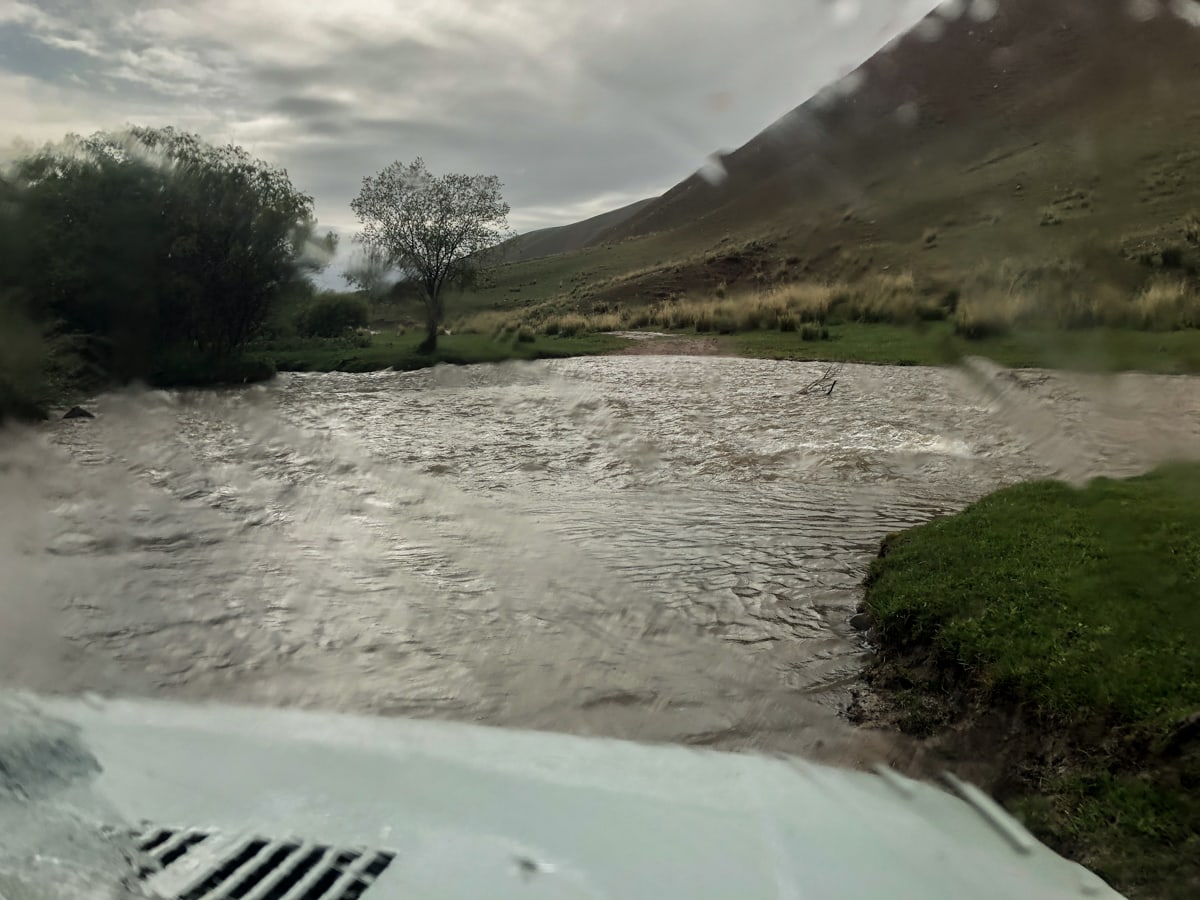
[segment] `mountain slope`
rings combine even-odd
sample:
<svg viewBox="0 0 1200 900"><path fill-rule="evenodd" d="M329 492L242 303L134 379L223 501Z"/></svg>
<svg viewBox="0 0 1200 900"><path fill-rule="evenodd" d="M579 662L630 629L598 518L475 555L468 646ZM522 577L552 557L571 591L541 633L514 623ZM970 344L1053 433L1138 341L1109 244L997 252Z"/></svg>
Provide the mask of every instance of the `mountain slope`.
<svg viewBox="0 0 1200 900"><path fill-rule="evenodd" d="M641 200L623 207L570 225L545 228L518 235L504 244L500 250L505 261L518 262L578 250L590 244L607 231L618 226L641 211L652 202L654 198Z"/></svg>
<svg viewBox="0 0 1200 900"><path fill-rule="evenodd" d="M695 174L567 254L496 269L484 301L491 309L541 303L584 312L627 305L805 280L850 282L889 271L911 272L922 292L960 292L985 269L1002 278L1090 278L1128 294L1146 282L1145 260L1181 242L1181 224L1200 209L1200 26L1200 4L1187 0L976 0L945 6L841 80L723 158L724 178L714 182ZM1200 247L1179 267L1200 269Z"/></svg>
<svg viewBox="0 0 1200 900"><path fill-rule="evenodd" d="M971 4L955 19L937 11L838 85L811 99L723 160L727 178L716 186L695 174L603 237L608 241L686 226L718 215L727 226L766 220L791 206L857 199L883 176L908 177L912 170L946 159L967 160L995 145L1022 141L1071 119L1085 129L1117 108L1148 103L1166 108L1191 99L1200 74L1200 32L1170 11L1177 4L1149 0L1156 14L1147 20L1132 15L1129 0L990 0ZM981 22L970 11L996 6L995 15Z"/></svg>

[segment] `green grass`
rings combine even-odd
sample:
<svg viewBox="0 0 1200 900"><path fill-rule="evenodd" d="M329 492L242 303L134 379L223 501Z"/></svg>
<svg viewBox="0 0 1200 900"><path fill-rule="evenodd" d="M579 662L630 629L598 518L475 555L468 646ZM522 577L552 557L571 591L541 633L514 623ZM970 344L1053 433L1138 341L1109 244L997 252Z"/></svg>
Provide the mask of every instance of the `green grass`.
<svg viewBox="0 0 1200 900"><path fill-rule="evenodd" d="M909 365L946 365L970 355L984 356L1008 367L1039 367L1103 372L1133 370L1164 373L1200 372L1200 329L1160 333L1117 329L1067 330L1024 332L972 341L954 335L951 323L935 322L922 325L850 324L830 326L829 341L804 341L798 333L774 331L743 332L726 338L731 350L740 355L777 359L820 360Z"/></svg>
<svg viewBox="0 0 1200 900"><path fill-rule="evenodd" d="M246 355L273 364L278 371L363 372L391 369L406 371L442 364L460 365L592 355L619 349L628 343L623 339L605 335L586 335L569 338L538 336L532 341L517 341L515 334L499 340L485 335L467 334L440 337L436 352L430 356L417 351L423 335L414 333L405 335L374 335L368 348L355 346L353 342L337 340L324 341L316 340L297 341L255 350Z"/></svg>
<svg viewBox="0 0 1200 900"><path fill-rule="evenodd" d="M1200 883L1200 739L1179 742L1181 725L1200 708L1200 465L1180 463L1128 481L1096 480L1082 490L1057 483L1031 483L995 493L964 511L892 537L869 575L866 603L877 629L882 669L902 672L894 699L912 711L925 697L980 721L1016 711L1035 736L1025 757L1005 776L1015 786L1004 799L1051 845L1089 865L1131 896L1193 897Z"/></svg>

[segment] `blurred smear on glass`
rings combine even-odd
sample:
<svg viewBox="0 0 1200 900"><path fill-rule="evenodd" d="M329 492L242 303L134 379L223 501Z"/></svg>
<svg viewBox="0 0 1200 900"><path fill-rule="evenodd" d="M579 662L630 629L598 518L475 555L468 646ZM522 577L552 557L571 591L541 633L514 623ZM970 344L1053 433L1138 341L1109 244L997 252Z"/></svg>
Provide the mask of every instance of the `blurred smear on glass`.
<svg viewBox="0 0 1200 900"><path fill-rule="evenodd" d="M127 900L148 896L138 883L133 843L113 828L121 823L120 815L92 792L90 784L100 767L73 727L50 719L17 700L5 697L0 698L0 836L0 896L19 900Z"/></svg>

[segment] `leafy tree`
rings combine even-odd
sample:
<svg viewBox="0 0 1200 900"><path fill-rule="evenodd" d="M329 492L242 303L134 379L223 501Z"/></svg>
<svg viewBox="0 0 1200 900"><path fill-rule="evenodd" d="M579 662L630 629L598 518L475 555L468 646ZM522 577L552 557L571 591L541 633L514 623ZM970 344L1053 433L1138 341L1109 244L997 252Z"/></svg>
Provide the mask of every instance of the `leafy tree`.
<svg viewBox="0 0 1200 900"><path fill-rule="evenodd" d="M286 171L250 157L244 149L234 146L212 147L194 135L170 130L135 129L134 136L145 147L161 153L173 166L169 192L162 213L173 233L168 255L167 297L173 308L169 321L177 337L206 355L223 356L242 346L259 330L275 300L290 283L326 265L337 246L333 232L316 242L311 197L294 189Z"/></svg>
<svg viewBox="0 0 1200 900"><path fill-rule="evenodd" d="M508 237L507 220L509 205L503 201L497 176L453 174L434 177L420 157L411 164L394 162L374 176L364 177L358 196L350 204L363 227L361 241L386 255L403 272L410 273L422 286L427 333L420 350L432 353L445 316L443 289L479 265L484 254Z"/></svg>
<svg viewBox="0 0 1200 900"><path fill-rule="evenodd" d="M21 290L35 315L62 333L87 335L95 360L118 378L145 377L172 353L214 360L230 357L258 332L275 302L291 286L325 265L337 245L333 235L318 240L310 196L294 189L285 171L253 158L241 147L213 147L192 134L169 129L135 128L125 133L74 137L20 160L13 169L8 185L22 240L21 252L0 260L0 285Z"/></svg>

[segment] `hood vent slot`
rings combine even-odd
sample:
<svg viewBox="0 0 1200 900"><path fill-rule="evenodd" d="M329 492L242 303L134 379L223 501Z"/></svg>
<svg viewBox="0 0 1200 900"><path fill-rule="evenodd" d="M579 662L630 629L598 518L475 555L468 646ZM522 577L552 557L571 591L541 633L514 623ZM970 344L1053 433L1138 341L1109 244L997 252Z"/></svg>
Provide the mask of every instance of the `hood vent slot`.
<svg viewBox="0 0 1200 900"><path fill-rule="evenodd" d="M152 828L133 837L144 858L138 875L159 896L175 900L359 900L396 857L392 852L360 848L343 848L295 839L275 840L255 835L224 836L219 833L190 829Z"/></svg>

